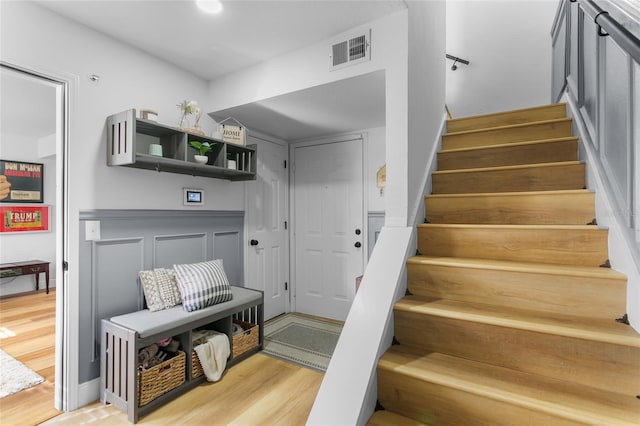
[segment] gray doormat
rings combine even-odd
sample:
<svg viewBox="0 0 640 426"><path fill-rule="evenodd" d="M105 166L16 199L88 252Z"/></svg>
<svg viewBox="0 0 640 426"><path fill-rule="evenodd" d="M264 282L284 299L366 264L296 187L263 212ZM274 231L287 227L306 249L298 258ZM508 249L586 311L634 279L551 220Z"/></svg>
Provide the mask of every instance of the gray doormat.
<svg viewBox="0 0 640 426"><path fill-rule="evenodd" d="M342 329L341 325L291 313L269 320L265 325L264 353L283 360L316 370L324 372L328 365Z"/></svg>

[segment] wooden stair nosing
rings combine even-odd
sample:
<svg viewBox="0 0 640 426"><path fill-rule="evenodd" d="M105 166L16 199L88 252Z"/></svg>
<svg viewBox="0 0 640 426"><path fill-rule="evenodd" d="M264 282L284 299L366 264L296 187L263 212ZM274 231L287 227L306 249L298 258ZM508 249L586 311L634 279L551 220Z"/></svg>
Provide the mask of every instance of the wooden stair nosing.
<svg viewBox="0 0 640 426"><path fill-rule="evenodd" d="M449 388L537 411L541 411L555 416L589 424L636 424L640 419L640 414L634 396L617 394L532 374L437 353L422 355L414 353L400 346L391 348L381 359L378 368Z"/></svg>
<svg viewBox="0 0 640 426"><path fill-rule="evenodd" d="M508 307L476 304L439 299L430 299L417 296L406 296L394 304L394 311L402 311L414 314L426 315L495 326L566 337L640 349L640 336L630 326L613 321L597 320L581 317L564 316L557 314L547 314L543 312L509 308Z"/></svg>
<svg viewBox="0 0 640 426"><path fill-rule="evenodd" d="M465 127L469 128L492 127L496 126L487 126L483 123L489 122L494 123L514 124L541 120L537 117L540 112L547 112L541 115L548 116L548 119L566 117L566 103L559 103L526 108L477 115L447 119L447 131L455 132L465 130L449 130L449 127Z"/></svg>

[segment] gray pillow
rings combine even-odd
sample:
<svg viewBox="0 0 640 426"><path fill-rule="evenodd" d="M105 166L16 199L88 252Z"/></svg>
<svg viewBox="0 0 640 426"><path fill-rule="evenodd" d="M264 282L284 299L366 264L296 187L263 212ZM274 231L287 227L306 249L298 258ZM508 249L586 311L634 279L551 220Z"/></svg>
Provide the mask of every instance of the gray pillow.
<svg viewBox="0 0 640 426"><path fill-rule="evenodd" d="M167 269L160 268L151 270L139 271L139 277L141 282L147 305L150 311L155 311L167 309L181 303L181 296L177 284L175 274L173 269Z"/></svg>
<svg viewBox="0 0 640 426"><path fill-rule="evenodd" d="M189 264L178 264L174 265L174 269L178 286L181 294L183 309L190 312L204 308L211 305L228 301L232 299L232 293L224 268L222 259L212 260L213 261Z"/></svg>

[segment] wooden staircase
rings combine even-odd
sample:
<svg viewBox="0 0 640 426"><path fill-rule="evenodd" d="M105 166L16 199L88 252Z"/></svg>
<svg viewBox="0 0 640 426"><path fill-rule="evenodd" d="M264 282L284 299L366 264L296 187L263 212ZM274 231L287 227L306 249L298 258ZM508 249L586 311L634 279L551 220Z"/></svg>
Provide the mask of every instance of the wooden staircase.
<svg viewBox="0 0 640 426"><path fill-rule="evenodd" d="M626 277L606 267L608 258L607 231L595 225L594 194L585 189L584 165L578 161L577 138L571 136L571 121L565 117L565 104L560 104L448 121L438 161L439 170L432 174L433 194L426 197L426 223L417 227L419 254L407 261L408 294L394 306L395 343L378 362L378 400L382 408L370 418L370 425L640 425L640 337L631 327L615 320L625 313Z"/></svg>

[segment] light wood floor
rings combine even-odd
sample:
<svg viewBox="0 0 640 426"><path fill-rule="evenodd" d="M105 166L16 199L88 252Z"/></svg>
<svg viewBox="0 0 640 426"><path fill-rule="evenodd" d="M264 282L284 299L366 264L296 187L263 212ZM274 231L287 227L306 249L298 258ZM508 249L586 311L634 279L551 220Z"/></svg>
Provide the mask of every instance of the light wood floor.
<svg viewBox="0 0 640 426"><path fill-rule="evenodd" d="M260 354L256 354L242 362L231 367L219 382L202 384L139 420L139 424L160 425L193 424L222 425L304 425L323 377L321 373L300 367ZM129 425L126 415L110 405L106 406L97 402L78 410L63 414L44 423L44 425L77 425L81 424L104 425Z"/></svg>
<svg viewBox="0 0 640 426"><path fill-rule="evenodd" d="M45 382L7 397L0 399L0 425L36 425L61 413L54 409L54 372L55 290L51 290L48 295L43 291L33 292L18 296L8 297L0 299L0 348L45 378Z"/></svg>
<svg viewBox="0 0 640 426"><path fill-rule="evenodd" d="M306 421L324 374L277 360L262 354L257 354L230 368L219 382L203 384L141 419L138 424L168 425L175 424L246 425L274 424L283 425L303 425ZM42 292L28 294L23 296L0 299L0 347L44 377L46 382L0 400L0 425L74 425L85 424L106 425L129 424L126 415L112 406L96 402L75 411L61 414L53 408L55 292L46 295Z"/></svg>

